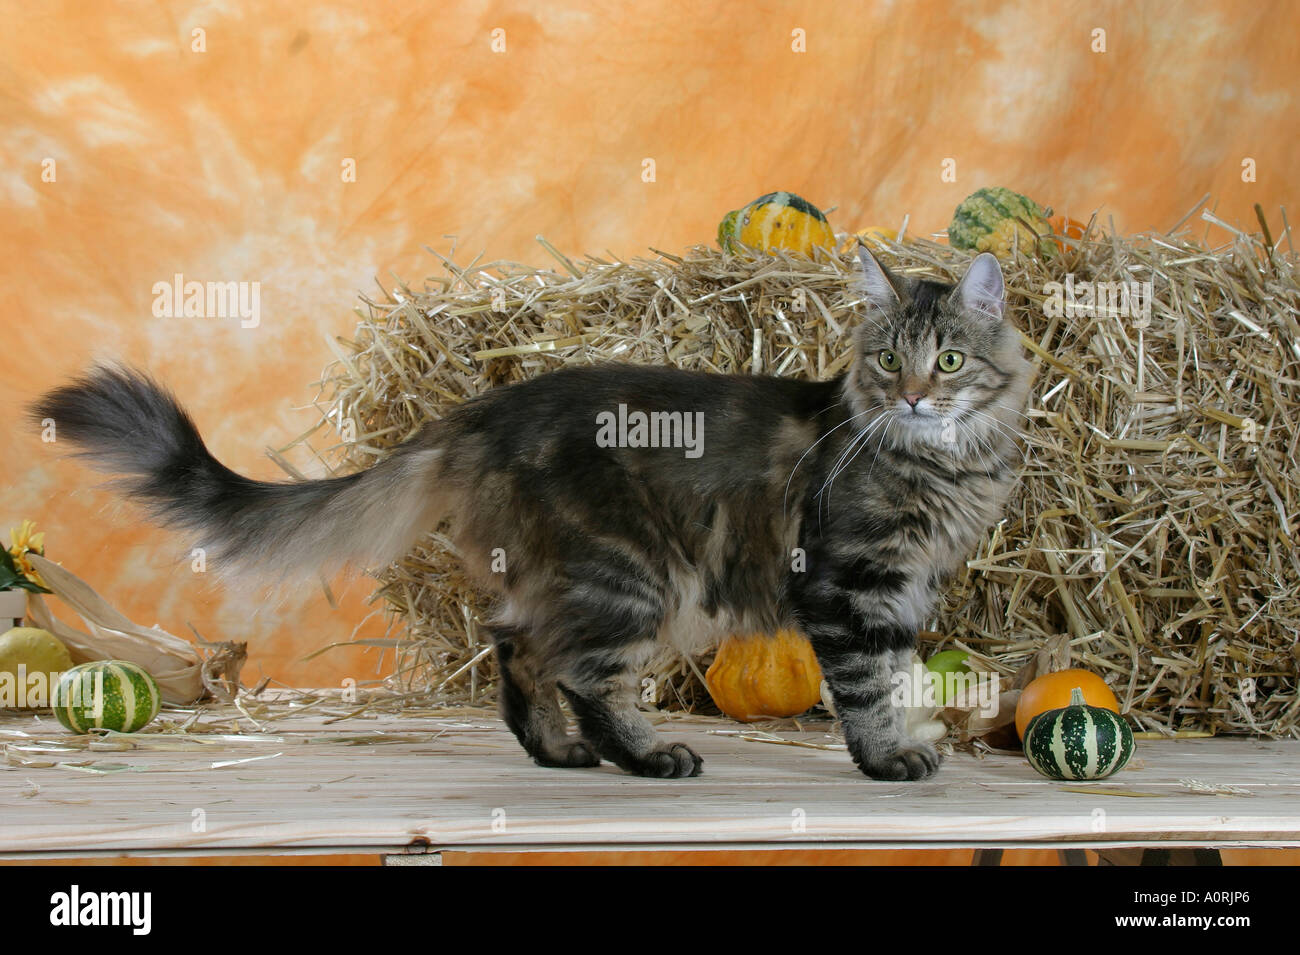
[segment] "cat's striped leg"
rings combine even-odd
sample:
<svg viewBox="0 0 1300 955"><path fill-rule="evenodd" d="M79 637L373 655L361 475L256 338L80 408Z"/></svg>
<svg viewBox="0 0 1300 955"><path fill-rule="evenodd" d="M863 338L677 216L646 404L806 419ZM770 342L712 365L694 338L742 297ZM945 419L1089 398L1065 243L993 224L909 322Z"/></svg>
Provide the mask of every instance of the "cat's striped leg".
<svg viewBox="0 0 1300 955"><path fill-rule="evenodd" d="M584 736L600 754L626 771L637 775L662 778L679 778L699 775L703 760L685 744L661 741L652 726L636 705L634 672L616 665L600 667L594 660L586 660L581 671L563 679L559 686L569 701Z"/></svg>
<svg viewBox="0 0 1300 955"><path fill-rule="evenodd" d="M684 744L661 741L637 705L636 677L654 650L656 639L667 612L667 584L647 561L627 548L594 543L585 547L583 557L573 559L554 588L554 608L543 631L546 659L578 722L582 736L601 755L629 773L672 779L699 774L702 760Z"/></svg>
<svg viewBox="0 0 1300 955"><path fill-rule="evenodd" d="M902 654L848 649L834 649L827 652L818 651L819 662L831 691L836 712L842 722L850 754L862 772L873 778L891 780L913 780L925 778L937 771L940 761L937 749L930 743L909 738L905 728L905 710L896 697L894 677Z"/></svg>
<svg viewBox="0 0 1300 955"><path fill-rule="evenodd" d="M873 778L888 780L918 780L937 772L941 757L934 745L907 736L905 713L895 674L906 670L915 640L915 626L888 621L893 583L847 589L825 580L804 590L798 612L800 624L811 641L832 696L837 716L841 720L850 754L863 773Z"/></svg>
<svg viewBox="0 0 1300 955"><path fill-rule="evenodd" d="M538 765L547 767L576 768L596 766L601 762L595 750L586 741L569 736L555 683L537 677L519 654L508 630L494 634L500 669L499 697L502 717L526 751Z"/></svg>

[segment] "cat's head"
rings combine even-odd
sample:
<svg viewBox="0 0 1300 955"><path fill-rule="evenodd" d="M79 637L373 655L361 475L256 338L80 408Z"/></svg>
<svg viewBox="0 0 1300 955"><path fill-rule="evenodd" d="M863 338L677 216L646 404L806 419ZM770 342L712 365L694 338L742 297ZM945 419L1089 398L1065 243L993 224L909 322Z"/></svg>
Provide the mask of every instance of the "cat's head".
<svg viewBox="0 0 1300 955"><path fill-rule="evenodd" d="M879 418L882 440L893 444L942 446L999 443L987 441L991 431L1015 425L1024 401L1028 367L1021 352L1016 331L1005 318L1005 288L998 260L988 252L976 256L957 285L895 276L863 246L859 247L864 315L855 332L855 356L848 383L850 406L862 426Z"/></svg>

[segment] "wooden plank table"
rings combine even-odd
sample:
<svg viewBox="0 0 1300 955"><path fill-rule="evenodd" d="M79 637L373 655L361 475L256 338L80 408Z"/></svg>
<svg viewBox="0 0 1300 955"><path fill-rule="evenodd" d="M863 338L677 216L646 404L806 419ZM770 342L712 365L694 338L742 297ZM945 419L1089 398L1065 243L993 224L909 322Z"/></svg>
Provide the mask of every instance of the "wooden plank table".
<svg viewBox="0 0 1300 955"><path fill-rule="evenodd" d="M874 782L860 775L836 744L826 723L780 730L776 735L799 746L744 739L739 724L696 717L665 719L659 731L690 744L705 758L705 774L685 781L628 777L611 765L581 770L541 769L528 760L500 721L490 717L382 717L329 723L306 715L278 721L259 737L145 734L60 750L71 738L55 723L10 710L0 712L0 856L11 858L81 857L124 854L347 853L411 854L451 849L842 848L1300 846L1300 742L1232 739L1141 741L1133 764L1115 778L1094 783L1059 783L1039 777L1020 756L953 753L934 780L918 783Z"/></svg>

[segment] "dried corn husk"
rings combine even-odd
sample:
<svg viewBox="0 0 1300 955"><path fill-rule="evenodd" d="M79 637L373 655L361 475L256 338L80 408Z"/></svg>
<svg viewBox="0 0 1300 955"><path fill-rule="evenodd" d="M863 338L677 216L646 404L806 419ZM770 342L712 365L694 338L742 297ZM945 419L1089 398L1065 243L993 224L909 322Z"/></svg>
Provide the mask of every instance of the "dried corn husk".
<svg viewBox="0 0 1300 955"><path fill-rule="evenodd" d="M34 553L27 555L50 589L80 616L90 632L83 633L55 618L39 593L28 596L28 615L37 625L58 637L67 646L75 664L106 659L127 660L142 667L157 681L163 700L173 703L190 703L205 695L200 656L192 644L157 627L141 627L111 606L83 580L54 562Z"/></svg>

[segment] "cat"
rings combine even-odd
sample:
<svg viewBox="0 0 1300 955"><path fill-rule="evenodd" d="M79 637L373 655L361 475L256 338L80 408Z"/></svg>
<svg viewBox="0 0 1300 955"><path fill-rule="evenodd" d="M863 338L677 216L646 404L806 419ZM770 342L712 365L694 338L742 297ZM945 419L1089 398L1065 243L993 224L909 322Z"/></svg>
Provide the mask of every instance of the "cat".
<svg viewBox="0 0 1300 955"><path fill-rule="evenodd" d="M768 633L795 626L812 641L855 765L872 779L917 780L935 774L941 759L934 745L907 737L903 709L891 702L891 675L911 665L915 636L932 612L945 582L998 515L1015 480L1029 368L1005 311L1002 270L992 254L977 255L957 285L895 276L863 245L859 248L861 308L849 371L830 381L813 381L614 364L565 368L484 393L448 411L367 471L321 480L273 484L244 478L215 461L173 395L138 370L100 365L34 403L33 419L54 419L57 440L70 440L96 468L123 475L126 492L150 505L156 518L198 533L218 563L240 567L313 570L336 562L385 566L446 519L466 568L498 595L489 629L500 662L500 713L527 753L542 767L591 767L607 759L631 774L675 778L699 775L703 760L685 744L661 740L638 708L634 688L639 669L665 640L689 652L726 633ZM560 698L567 699L578 729L571 735Z"/></svg>

